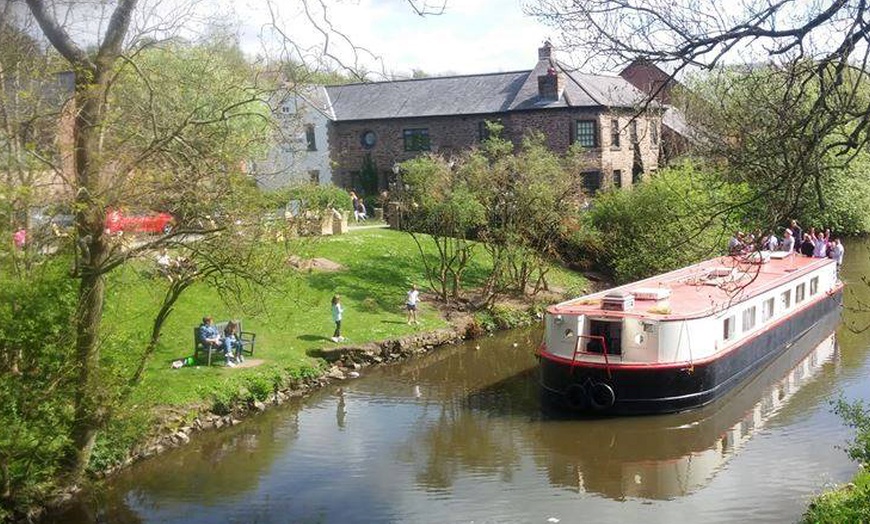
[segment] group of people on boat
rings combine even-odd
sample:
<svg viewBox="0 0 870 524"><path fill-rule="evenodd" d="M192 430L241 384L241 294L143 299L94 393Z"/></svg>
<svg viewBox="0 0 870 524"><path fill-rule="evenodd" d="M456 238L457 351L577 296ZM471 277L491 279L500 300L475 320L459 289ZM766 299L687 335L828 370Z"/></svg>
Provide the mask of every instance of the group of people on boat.
<svg viewBox="0 0 870 524"><path fill-rule="evenodd" d="M821 258L831 258L835 260L838 267L842 265L845 249L840 238L832 236L829 229L817 230L812 227L807 231L803 230L796 220L791 220L789 227L784 228L782 241L773 232L763 236L761 232L745 234L737 230L728 242L728 250L730 255L742 255L758 250L794 252L810 257Z"/></svg>

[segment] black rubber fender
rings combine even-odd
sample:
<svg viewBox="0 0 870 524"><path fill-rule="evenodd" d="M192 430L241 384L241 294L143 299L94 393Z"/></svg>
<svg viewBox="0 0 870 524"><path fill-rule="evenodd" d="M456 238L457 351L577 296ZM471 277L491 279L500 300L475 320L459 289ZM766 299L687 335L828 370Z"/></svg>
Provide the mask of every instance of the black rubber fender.
<svg viewBox="0 0 870 524"><path fill-rule="evenodd" d="M616 396L614 390L609 384L602 382L596 382L591 387L588 395L590 404L594 409L599 411L611 408L615 404Z"/></svg>
<svg viewBox="0 0 870 524"><path fill-rule="evenodd" d="M585 409L588 405L589 400L589 396L584 386L580 384L571 384L563 391L563 396L566 407L571 410L578 411Z"/></svg>

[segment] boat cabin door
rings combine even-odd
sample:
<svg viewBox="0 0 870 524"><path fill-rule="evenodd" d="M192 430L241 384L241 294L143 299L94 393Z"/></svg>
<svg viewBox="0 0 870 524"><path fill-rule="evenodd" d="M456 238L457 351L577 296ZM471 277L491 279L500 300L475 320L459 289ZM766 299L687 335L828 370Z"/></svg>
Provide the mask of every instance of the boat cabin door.
<svg viewBox="0 0 870 524"><path fill-rule="evenodd" d="M608 355L622 355L622 320L606 320L590 319L589 334L592 337L602 337L606 344ZM597 338L591 338L587 345L586 350L591 353L603 353L604 349L601 340Z"/></svg>

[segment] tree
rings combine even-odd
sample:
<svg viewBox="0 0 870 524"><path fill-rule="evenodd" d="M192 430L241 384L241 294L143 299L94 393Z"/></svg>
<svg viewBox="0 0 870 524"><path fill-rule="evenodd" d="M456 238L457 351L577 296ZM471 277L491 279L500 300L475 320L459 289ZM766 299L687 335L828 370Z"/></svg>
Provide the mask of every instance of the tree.
<svg viewBox="0 0 870 524"><path fill-rule="evenodd" d="M137 7L137 0L118 0L94 47L85 47L73 40L71 31L60 23L55 7L42 0L28 0L27 6L47 39L74 74L73 170L71 184L74 194L76 253L77 304L73 322L75 387L68 451L64 467L68 483L78 481L88 464L97 432L109 420L115 399L101 368L101 324L108 272L166 242L179 242L192 230L207 237L222 232L231 221L228 213L220 223L196 228L194 219L212 213L217 203L234 202L234 208L247 201L239 183L240 165L252 145L265 138L266 123L262 92L249 84L250 72L239 54L222 44L197 48L145 37L145 32L131 32L131 22ZM184 217L184 226L172 234L130 247L105 232L104 224L107 209L120 206L144 206L156 201L159 195L173 195L160 203ZM71 6L70 20L83 16ZM143 362L151 354L146 350L142 355Z"/></svg>
<svg viewBox="0 0 870 524"><path fill-rule="evenodd" d="M567 47L580 52L586 63L594 63L601 67L623 64L639 57L672 69L674 76L692 68L713 69L724 64L743 63L749 64L768 63L777 69L776 79L785 95L777 112L786 113L792 100L804 100L807 110L785 122L777 136L788 135L793 140L810 140L813 146L799 150L792 160L791 170L777 172L780 181L765 188L768 195L782 185L812 188L823 208L824 173L816 170L816 156L830 154L847 163L867 143L870 120L870 100L860 94L867 74L863 66L870 58L870 21L865 0L841 0L825 3L810 3L793 0L773 2L748 2L735 7L711 0L683 0L665 3L658 0L593 0L581 2L562 0L539 0L530 12L560 30ZM796 193L792 193L787 212L798 206Z"/></svg>
<svg viewBox="0 0 870 524"><path fill-rule="evenodd" d="M477 229L485 223L485 211L460 169L454 169L455 164L436 155L429 155L401 163L402 182L405 188L399 195L405 211L403 215L403 226L411 235L416 243L431 286L445 302L459 297L462 286L462 276L474 256L475 244L472 240ZM423 246L430 240L437 252L437 263L431 263Z"/></svg>
<svg viewBox="0 0 870 524"><path fill-rule="evenodd" d="M866 158L866 153L860 149L844 158L829 147L854 131L853 124L845 122L833 126L827 117L813 112L812 101L816 98L820 84L815 80L807 81L799 90L790 85L788 73L777 67L757 66L751 68L732 67L707 74L699 74L690 79L680 101L687 116L695 125L697 142L694 150L704 158L728 160L723 173L731 181L749 183L756 196L750 202L755 211L765 215L767 224L781 223L791 217L800 219L803 223L829 226L842 233L863 231L865 221L858 210L870 196L858 181L864 178L861 168L866 161L856 161L856 157ZM843 76L841 97L831 101L842 114L861 110L870 95L870 86L858 75L848 73ZM782 176L790 173L802 173L807 176Z"/></svg>

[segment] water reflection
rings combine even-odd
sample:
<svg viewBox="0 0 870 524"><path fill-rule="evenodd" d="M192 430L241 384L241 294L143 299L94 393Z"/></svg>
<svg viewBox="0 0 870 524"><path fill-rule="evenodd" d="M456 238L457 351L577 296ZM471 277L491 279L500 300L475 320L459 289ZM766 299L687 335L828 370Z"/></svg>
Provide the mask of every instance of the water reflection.
<svg viewBox="0 0 870 524"><path fill-rule="evenodd" d="M838 320L833 314L818 328L802 339L746 385L704 409L673 415L577 420L541 410L533 349L542 336L538 330L515 332L431 353L395 366L366 370L364 379L341 383L285 408L275 409L233 428L198 436L189 447L146 461L113 479L104 491L82 498L80 506L52 521L73 523L200 522L396 522L545 521L560 503L563 516L589 511L589 520L607 520L621 510L611 500L692 500L730 467L731 459L773 422L805 414L836 382L816 379L840 357L833 332ZM743 494L706 501L703 509L753 507L770 494Z"/></svg>

